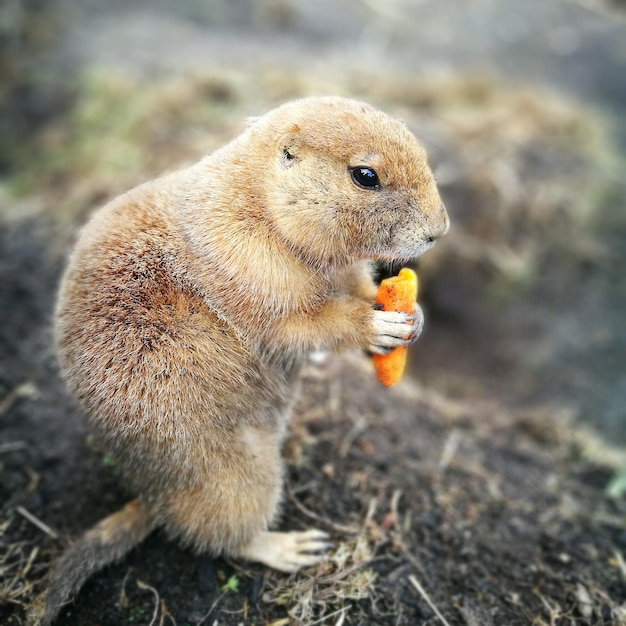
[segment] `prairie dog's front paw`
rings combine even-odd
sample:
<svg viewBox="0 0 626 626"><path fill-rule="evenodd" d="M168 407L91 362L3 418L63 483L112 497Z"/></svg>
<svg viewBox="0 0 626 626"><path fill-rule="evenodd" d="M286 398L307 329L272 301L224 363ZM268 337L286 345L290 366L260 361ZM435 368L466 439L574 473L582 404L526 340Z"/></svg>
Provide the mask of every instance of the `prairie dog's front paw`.
<svg viewBox="0 0 626 626"><path fill-rule="evenodd" d="M373 315L374 336L370 342L369 351L378 354L385 354L400 346L408 346L418 338L422 331L424 323L424 316L421 307L416 303L414 315L393 311L374 310Z"/></svg>

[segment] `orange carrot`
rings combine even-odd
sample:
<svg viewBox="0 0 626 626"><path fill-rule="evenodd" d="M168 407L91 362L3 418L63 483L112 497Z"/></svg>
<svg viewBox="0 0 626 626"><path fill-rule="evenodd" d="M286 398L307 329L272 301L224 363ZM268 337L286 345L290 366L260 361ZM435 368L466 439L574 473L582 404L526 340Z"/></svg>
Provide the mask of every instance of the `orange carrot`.
<svg viewBox="0 0 626 626"><path fill-rule="evenodd" d="M386 279L381 282L376 299L376 304L382 305L382 311L397 311L409 314L414 314L418 287L418 281L416 273L408 268L402 268L397 276ZM378 380L388 387L398 382L402 376L405 367L408 348L401 346L396 348L391 352L385 355L373 354L373 360Z"/></svg>

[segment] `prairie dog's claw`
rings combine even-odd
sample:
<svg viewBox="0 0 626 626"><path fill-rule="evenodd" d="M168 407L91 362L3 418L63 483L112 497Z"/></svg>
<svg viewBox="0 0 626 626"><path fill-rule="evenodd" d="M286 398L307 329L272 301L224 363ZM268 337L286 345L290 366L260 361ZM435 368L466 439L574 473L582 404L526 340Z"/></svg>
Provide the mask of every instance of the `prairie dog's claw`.
<svg viewBox="0 0 626 626"><path fill-rule="evenodd" d="M369 346L370 351L377 354L386 354L398 346L407 346L414 342L422 332L424 323L424 316L421 307L416 303L415 312L411 315L395 311L385 311L374 309L373 316L374 335Z"/></svg>
<svg viewBox="0 0 626 626"><path fill-rule="evenodd" d="M277 532L261 532L244 550L241 555L249 560L261 562L270 567L288 573L295 572L301 568L317 564L327 558L324 553L333 546L328 540L329 536L325 532L313 529L306 531L281 533Z"/></svg>

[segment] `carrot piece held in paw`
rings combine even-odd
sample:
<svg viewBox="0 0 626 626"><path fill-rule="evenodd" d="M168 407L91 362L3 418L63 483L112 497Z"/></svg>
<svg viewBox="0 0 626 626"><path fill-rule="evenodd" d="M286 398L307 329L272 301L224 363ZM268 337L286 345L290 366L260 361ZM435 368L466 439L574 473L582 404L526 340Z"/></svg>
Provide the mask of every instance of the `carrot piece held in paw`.
<svg viewBox="0 0 626 626"><path fill-rule="evenodd" d="M408 268L402 268L397 276L385 279L381 282L376 299L376 304L382 305L382 310L403 312L412 315L415 311L418 288L418 281L416 273ZM385 355L373 354L373 360L378 380L386 386L390 386L398 382L402 376L406 362L408 347L400 346Z"/></svg>

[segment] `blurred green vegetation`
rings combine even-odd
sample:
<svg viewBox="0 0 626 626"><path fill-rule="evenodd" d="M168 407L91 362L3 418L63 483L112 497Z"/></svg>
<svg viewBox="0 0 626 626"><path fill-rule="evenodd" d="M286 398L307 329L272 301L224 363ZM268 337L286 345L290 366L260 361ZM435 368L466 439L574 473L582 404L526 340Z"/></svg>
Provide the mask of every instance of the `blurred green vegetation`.
<svg viewBox="0 0 626 626"><path fill-rule="evenodd" d="M25 165L19 160L24 144L31 142L35 134L53 118L70 105L73 89L61 67L52 61L61 42L65 15L59 3L42 0L7 0L0 4L0 175Z"/></svg>

